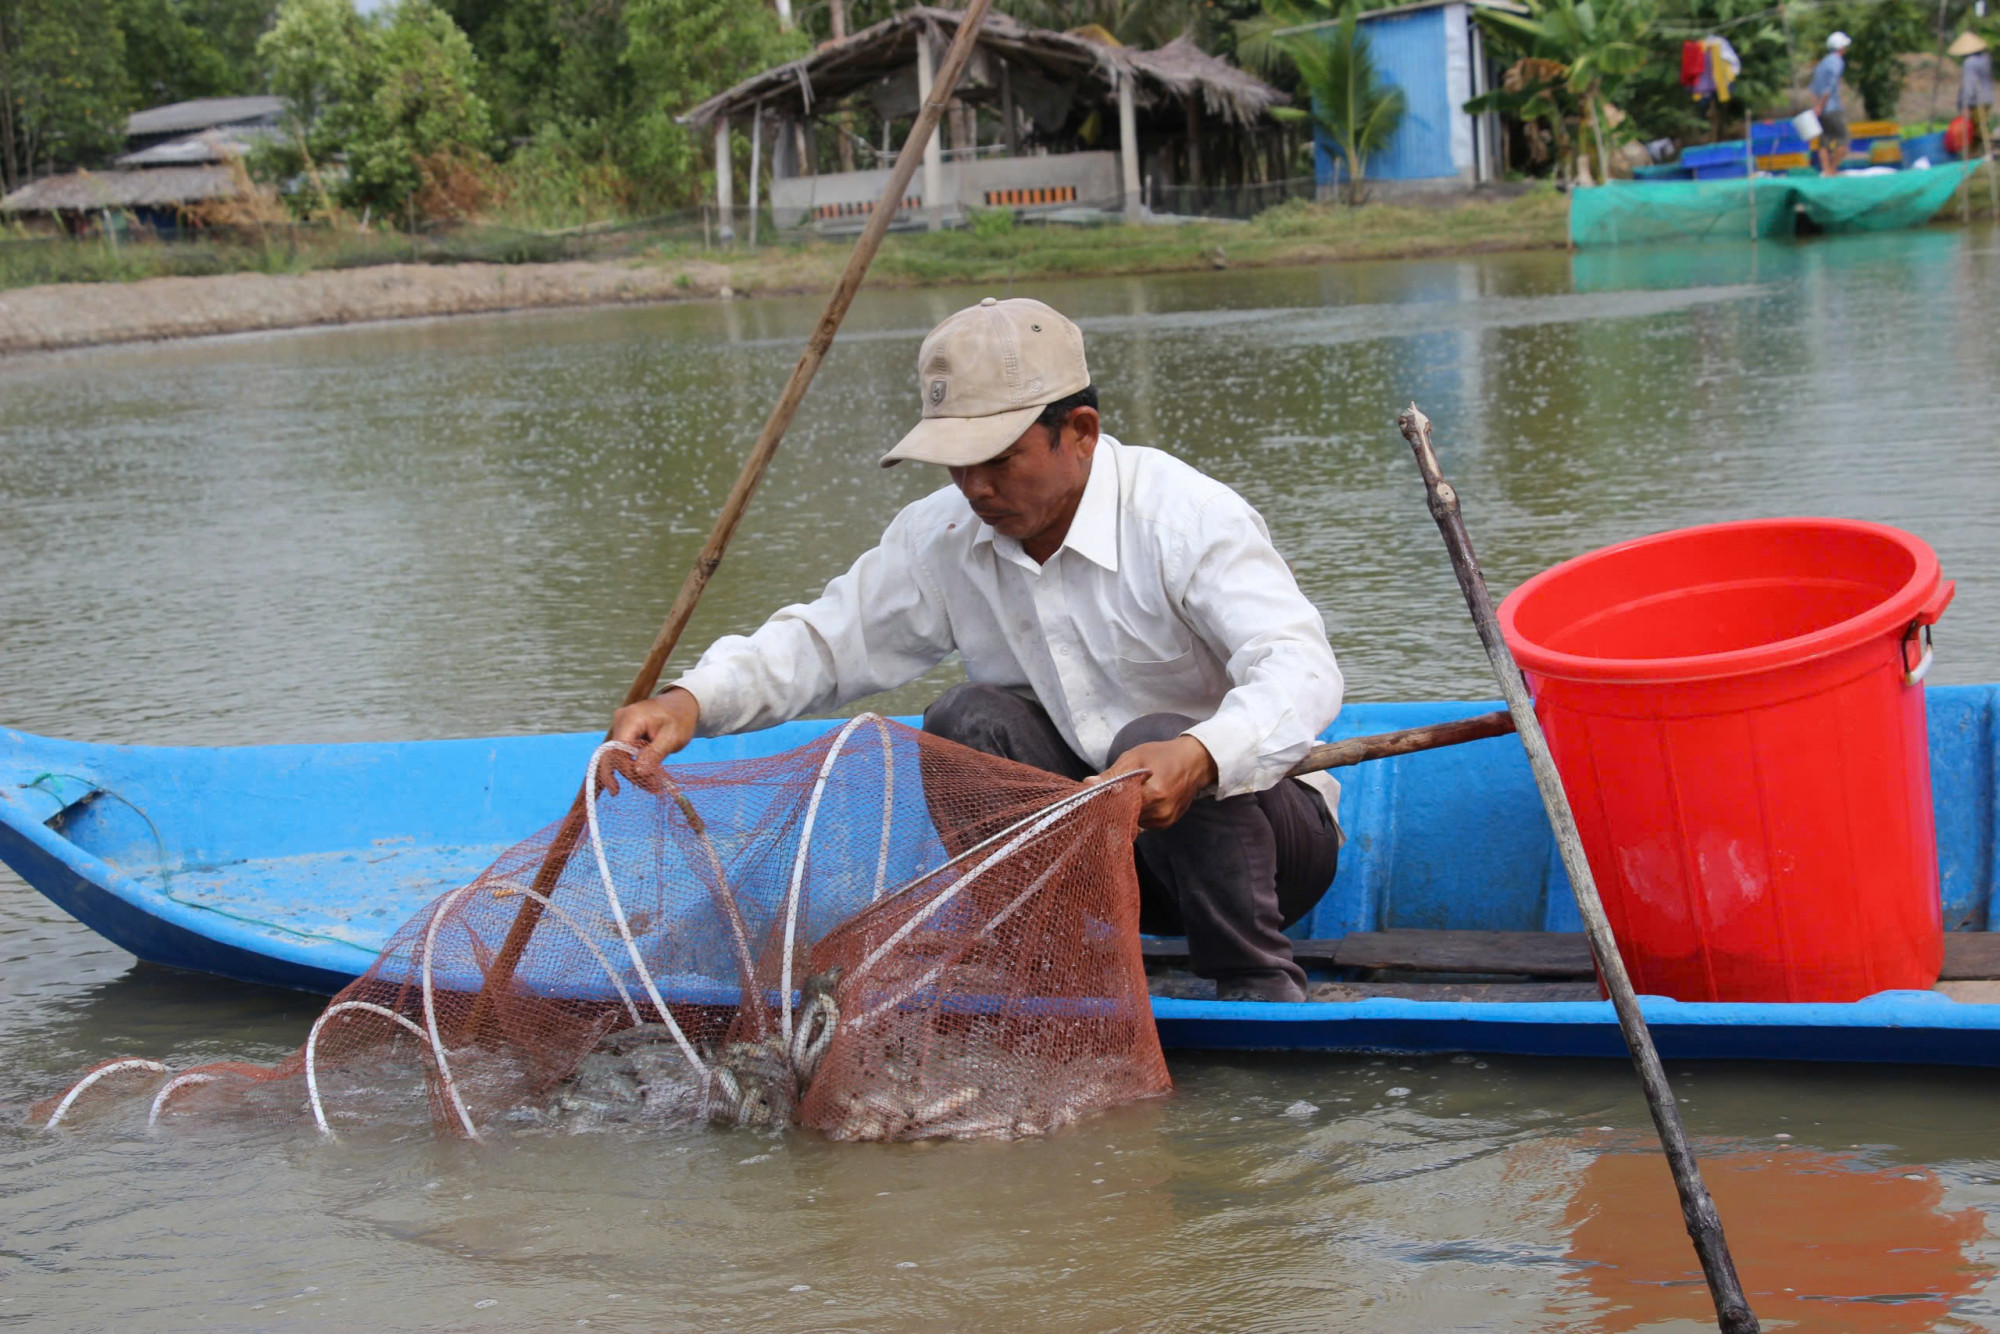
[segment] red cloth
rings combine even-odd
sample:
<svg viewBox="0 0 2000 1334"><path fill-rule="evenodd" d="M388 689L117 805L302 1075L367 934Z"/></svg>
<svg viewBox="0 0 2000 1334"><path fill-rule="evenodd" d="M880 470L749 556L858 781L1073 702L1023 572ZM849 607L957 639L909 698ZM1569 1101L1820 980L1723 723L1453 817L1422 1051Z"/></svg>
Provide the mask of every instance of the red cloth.
<svg viewBox="0 0 2000 1334"><path fill-rule="evenodd" d="M1971 145L1972 135L1972 123L1967 115L1961 114L1950 122L1945 133L1944 143L1947 151L1960 156L1966 156Z"/></svg>
<svg viewBox="0 0 2000 1334"><path fill-rule="evenodd" d="M1698 84L1705 70L1707 57L1704 45L1701 41L1690 40L1684 41L1681 56L1681 66L1680 81L1684 87L1693 88Z"/></svg>

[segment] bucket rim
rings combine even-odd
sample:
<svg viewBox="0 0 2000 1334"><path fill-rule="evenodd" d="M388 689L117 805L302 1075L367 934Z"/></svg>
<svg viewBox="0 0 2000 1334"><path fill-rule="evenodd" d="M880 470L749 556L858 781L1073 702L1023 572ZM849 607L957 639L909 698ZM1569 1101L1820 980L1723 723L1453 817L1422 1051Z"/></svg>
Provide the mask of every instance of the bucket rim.
<svg viewBox="0 0 2000 1334"><path fill-rule="evenodd" d="M1538 675L1574 681L1637 684L1691 681L1749 675L1804 663L1858 646L1914 623L1943 582L1940 561L1927 542L1906 530L1866 520L1810 516L1737 520L1675 528L1583 552L1533 576L1508 593L1498 609L1502 633L1521 667ZM1543 589L1574 571L1611 557L1706 535L1755 529L1772 530L1826 530L1885 539L1906 551L1916 562L1910 577L1893 593L1857 615L1813 632L1743 649L1666 658L1614 658L1579 655L1550 649L1527 637L1516 623L1521 606Z"/></svg>

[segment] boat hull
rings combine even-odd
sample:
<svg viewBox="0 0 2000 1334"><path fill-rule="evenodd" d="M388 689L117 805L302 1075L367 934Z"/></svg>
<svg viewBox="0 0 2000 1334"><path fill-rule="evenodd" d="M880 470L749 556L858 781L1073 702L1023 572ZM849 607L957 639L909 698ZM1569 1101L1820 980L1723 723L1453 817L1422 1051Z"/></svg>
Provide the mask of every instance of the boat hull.
<svg viewBox="0 0 2000 1334"><path fill-rule="evenodd" d="M80 922L147 962L268 985L331 993L367 968L392 931L438 894L468 880L506 848L561 816L595 739L593 734L374 745L184 748L95 746L0 729L0 860ZM1334 887L1294 933L1321 941L1382 929L1574 932L1579 923L1518 743L1504 737L1375 763L1345 773L1341 819L1351 835ZM1160 999L1153 1004L1163 1044L1176 1048L1622 1057L1625 1051L1609 1004L1589 1001L1428 1001L1384 997L1291 1005ZM2000 1004L1966 1004L1933 992L1888 992L1848 1005L1733 1005L1644 1000L1662 1053L1671 1058L2000 1065ZM1948 930L1986 930L2000 817L1995 778L2000 739L2000 686L1931 689L1929 726L1944 916ZM1485 712L1488 703L1351 705L1329 740ZM749 736L699 742L689 761L736 759L791 750L827 725L796 723Z"/></svg>

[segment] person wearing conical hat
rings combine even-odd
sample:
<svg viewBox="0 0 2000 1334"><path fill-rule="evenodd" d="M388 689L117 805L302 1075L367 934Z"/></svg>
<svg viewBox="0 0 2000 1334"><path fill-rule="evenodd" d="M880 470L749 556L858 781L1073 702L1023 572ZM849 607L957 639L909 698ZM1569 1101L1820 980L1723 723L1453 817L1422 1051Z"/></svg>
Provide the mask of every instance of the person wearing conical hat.
<svg viewBox="0 0 2000 1334"><path fill-rule="evenodd" d="M1972 119L1979 143L1987 142L1988 125L1995 94L1991 54L1986 41L1977 32L1967 31L1959 36L1948 49L1948 54L1961 60L1961 77L1957 109Z"/></svg>

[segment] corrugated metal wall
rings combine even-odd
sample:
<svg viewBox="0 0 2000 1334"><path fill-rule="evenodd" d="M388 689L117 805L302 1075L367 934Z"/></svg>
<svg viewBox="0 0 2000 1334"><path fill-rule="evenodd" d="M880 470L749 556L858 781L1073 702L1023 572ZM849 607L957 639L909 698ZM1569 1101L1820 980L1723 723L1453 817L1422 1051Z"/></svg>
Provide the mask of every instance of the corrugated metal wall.
<svg viewBox="0 0 2000 1334"><path fill-rule="evenodd" d="M1363 20L1380 78L1403 89L1408 103L1404 120L1388 147L1367 160L1366 176L1373 179L1405 180L1458 177L1461 165L1470 166L1470 121L1452 100L1451 55L1456 46L1463 67L1467 43L1462 32L1454 44L1447 25L1466 21L1462 5L1444 5L1408 13ZM1334 153L1323 139L1316 154L1319 179L1324 184L1334 181ZM1467 160L1462 164L1453 159L1454 117L1467 123L1459 130Z"/></svg>

